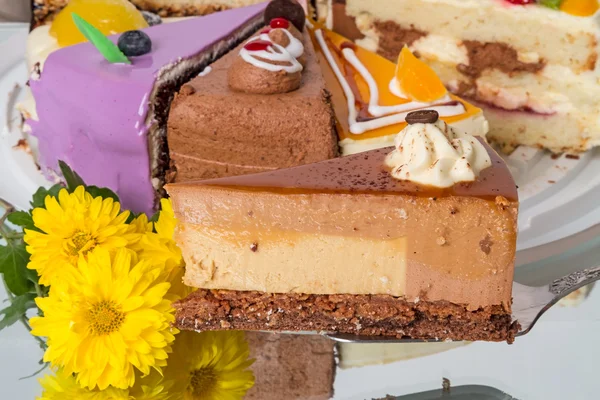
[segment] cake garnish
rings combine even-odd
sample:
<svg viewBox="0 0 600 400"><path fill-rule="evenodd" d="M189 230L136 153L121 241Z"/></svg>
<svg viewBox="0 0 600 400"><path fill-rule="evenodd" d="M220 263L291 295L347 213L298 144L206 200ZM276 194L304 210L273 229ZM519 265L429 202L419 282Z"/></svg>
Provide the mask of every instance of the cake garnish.
<svg viewBox="0 0 600 400"><path fill-rule="evenodd" d="M531 5L538 4L553 9L562 11L575 16L591 16L595 14L600 7L598 0L505 0L506 2L517 5Z"/></svg>
<svg viewBox="0 0 600 400"><path fill-rule="evenodd" d="M132 31L128 31L124 33L119 37L118 42L118 48L122 51L125 56L130 57L140 56L146 54L150 52L152 48L152 43L150 38L145 32L137 30Z"/></svg>
<svg viewBox="0 0 600 400"><path fill-rule="evenodd" d="M385 89L376 81L377 73L383 73L375 68L379 65L373 58L365 58L364 50L328 30L316 26L314 33L316 41L338 81L347 100L348 114L348 132L357 135L373 130L403 123L409 112L424 109L431 109L437 111L439 115L446 117L466 114L466 109L464 105L450 97L440 80L431 69L422 69L422 63L407 49L398 58L403 64L397 68L395 74L390 74L389 83ZM410 80L419 80L411 83Z"/></svg>
<svg viewBox="0 0 600 400"><path fill-rule="evenodd" d="M72 17L75 24L79 30L96 48L104 57L108 61L111 63L118 63L131 64L131 62L121 51L117 45L116 45L105 36L99 30L75 13L73 13Z"/></svg>
<svg viewBox="0 0 600 400"><path fill-rule="evenodd" d="M476 180L482 170L492 166L491 159L484 145L476 137L455 130L439 118L439 114L433 110L423 110L408 114L406 119L409 125L399 133L395 139L395 149L386 157L385 164L391 169L390 173L395 179L409 181L424 185L440 188L447 188L461 182L471 182Z"/></svg>
<svg viewBox="0 0 600 400"><path fill-rule="evenodd" d="M599 7L598 0L562 0L560 4L560 10L569 14L577 16L589 16L593 15L598 11Z"/></svg>
<svg viewBox="0 0 600 400"><path fill-rule="evenodd" d="M295 0L272 0L266 8L264 15L265 21L270 21L276 18L283 18L289 21L301 32L303 31L305 23L305 12L303 7Z"/></svg>
<svg viewBox="0 0 600 400"><path fill-rule="evenodd" d="M228 72L228 84L234 90L247 93L264 94L286 93L298 89L301 83L301 73L305 64L304 47L301 40L296 37L290 29L296 29L288 21L282 18L272 20L270 26L260 31L259 35L249 39L239 52L239 56L233 63Z"/></svg>
<svg viewBox="0 0 600 400"><path fill-rule="evenodd" d="M132 3L127 0L97 0L93 1L85 0L71 0L64 9L58 13L52 23L50 30L50 34L57 39L59 45L62 47L73 45L85 41L85 36L78 30L71 17L72 13L76 13L88 22L96 27L102 34L107 35L117 34L130 30L142 29L149 26L143 15Z"/></svg>
<svg viewBox="0 0 600 400"><path fill-rule="evenodd" d="M390 84L390 90L397 93L401 97L405 96L414 101L423 102L429 102L441 99L447 95L447 91L444 85L433 69L413 55L406 45L399 54L394 80Z"/></svg>

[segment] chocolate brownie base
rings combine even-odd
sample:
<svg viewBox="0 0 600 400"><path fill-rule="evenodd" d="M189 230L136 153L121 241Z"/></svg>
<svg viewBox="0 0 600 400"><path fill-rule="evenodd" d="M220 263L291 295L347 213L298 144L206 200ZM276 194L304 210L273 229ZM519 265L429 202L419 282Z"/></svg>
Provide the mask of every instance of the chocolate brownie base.
<svg viewBox="0 0 600 400"><path fill-rule="evenodd" d="M251 367L256 378L255 385L246 393L245 400L291 400L295 399L328 400L333 396L333 385L336 369L333 341L321 335L295 335L275 333L255 332L246 332L246 336L250 349L250 357L256 360Z"/></svg>
<svg viewBox="0 0 600 400"><path fill-rule="evenodd" d="M201 331L212 330L314 331L345 333L375 336L394 336L398 338L409 338L430 340L505 341L512 344L518 325L512 322L510 311L501 306L493 306L469 312L465 306L442 301L433 302L424 300L415 303L387 295L333 295L277 294L220 290L199 290L175 304L177 312L175 325L180 329Z"/></svg>

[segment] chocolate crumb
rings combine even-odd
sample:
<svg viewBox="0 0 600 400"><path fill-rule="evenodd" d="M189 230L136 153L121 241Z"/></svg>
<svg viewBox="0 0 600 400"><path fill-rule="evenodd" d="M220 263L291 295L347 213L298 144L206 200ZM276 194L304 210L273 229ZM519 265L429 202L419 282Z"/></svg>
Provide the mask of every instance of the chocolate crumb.
<svg viewBox="0 0 600 400"><path fill-rule="evenodd" d="M491 251L492 246L494 243L491 239L491 238L488 233L488 235L486 235L484 239L479 242L480 248L486 255L489 255Z"/></svg>
<svg viewBox="0 0 600 400"><path fill-rule="evenodd" d="M455 208L453 206L450 210L450 214L452 215L456 215L454 214L458 213L458 210Z"/></svg>
<svg viewBox="0 0 600 400"><path fill-rule="evenodd" d="M258 244L257 242L253 242L250 247L250 250L253 252L257 252L258 248Z"/></svg>
<svg viewBox="0 0 600 400"><path fill-rule="evenodd" d="M180 94L185 96L194 94L196 90L195 89L192 85L184 85L180 90Z"/></svg>
<svg viewBox="0 0 600 400"><path fill-rule="evenodd" d="M553 180L548 180L548 183L553 184L557 182Z"/></svg>
<svg viewBox="0 0 600 400"><path fill-rule="evenodd" d="M560 154L554 153L551 155L551 159L555 160L559 158L560 158Z"/></svg>
<svg viewBox="0 0 600 400"><path fill-rule="evenodd" d="M24 139L19 139L16 145L13 146L14 149L18 150L22 150L26 152L28 154L32 154L32 153L27 141Z"/></svg>
<svg viewBox="0 0 600 400"><path fill-rule="evenodd" d="M566 154L568 155L564 156L568 159L580 160L578 159L581 158L577 155Z"/></svg>
<svg viewBox="0 0 600 400"><path fill-rule="evenodd" d="M443 376L442 388L444 393L449 393L451 389L451 383L449 379L444 377Z"/></svg>

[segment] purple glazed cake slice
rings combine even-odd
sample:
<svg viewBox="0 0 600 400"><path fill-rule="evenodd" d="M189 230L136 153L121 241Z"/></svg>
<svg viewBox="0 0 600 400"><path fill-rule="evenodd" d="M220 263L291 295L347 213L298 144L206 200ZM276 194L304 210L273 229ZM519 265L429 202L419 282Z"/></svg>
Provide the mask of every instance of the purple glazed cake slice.
<svg viewBox="0 0 600 400"><path fill-rule="evenodd" d="M64 48L51 54L45 62L42 73L34 71L29 83L36 102L38 120L26 120L26 127L38 141L39 155L38 163L46 175L56 177L59 159L65 161L89 184L110 188L117 192L124 207L135 212L151 212L162 193L165 172L168 168L168 149L166 141L166 121L173 96L180 86L198 74L208 65L255 32L263 23L263 13L266 2L252 6L225 11L176 23L159 25L145 29L152 41L152 50L149 54L132 58L132 65L107 63L93 45L86 43ZM110 39L117 42L118 34Z"/></svg>

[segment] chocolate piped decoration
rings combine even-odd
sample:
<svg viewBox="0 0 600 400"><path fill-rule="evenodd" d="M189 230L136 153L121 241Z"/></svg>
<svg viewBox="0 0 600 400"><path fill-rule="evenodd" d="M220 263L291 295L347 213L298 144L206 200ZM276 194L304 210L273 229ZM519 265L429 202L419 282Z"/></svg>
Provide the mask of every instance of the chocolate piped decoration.
<svg viewBox="0 0 600 400"><path fill-rule="evenodd" d="M301 72L302 68L300 65L298 70L293 70L293 65L286 61L278 61L265 59L254 55L256 61L260 64L270 65L274 67L279 66L283 66L292 71L280 70L269 70L277 68L266 68L255 65L246 61L241 57L237 57L228 70L228 84L231 89L235 91L254 94L270 94L285 93L296 90L300 87L302 77ZM263 40L256 40L248 42L243 49L252 52L259 52L266 51L281 54L277 48L271 42ZM292 60L297 63L296 59Z"/></svg>
<svg viewBox="0 0 600 400"><path fill-rule="evenodd" d="M303 7L295 0L272 0L265 9L264 17L266 21L270 21L276 18L284 18L291 22L301 33L303 31L305 23L305 13Z"/></svg>
<svg viewBox="0 0 600 400"><path fill-rule="evenodd" d="M290 45L290 39L284 31L285 30L289 31L295 38L293 31L296 31L301 37L301 35L296 29L293 25L290 25L288 29L280 28L271 29L268 33L270 40L274 43L286 48ZM307 65L306 64L306 57L304 53L301 56L297 57L298 62L303 66Z"/></svg>
<svg viewBox="0 0 600 400"><path fill-rule="evenodd" d="M437 111L433 110L421 110L417 111L414 111L407 114L405 120L408 124L412 124L423 123L425 124L430 123L435 123L439 119L439 115Z"/></svg>

